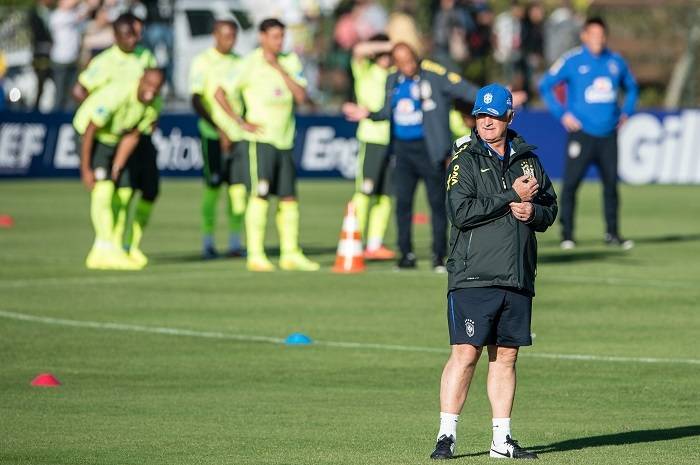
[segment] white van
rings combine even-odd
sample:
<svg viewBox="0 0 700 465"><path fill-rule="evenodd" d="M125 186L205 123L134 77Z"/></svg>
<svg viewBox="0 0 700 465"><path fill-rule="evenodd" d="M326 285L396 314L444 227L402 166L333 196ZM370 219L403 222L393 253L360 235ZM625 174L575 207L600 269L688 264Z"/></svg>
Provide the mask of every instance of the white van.
<svg viewBox="0 0 700 465"><path fill-rule="evenodd" d="M239 28L235 51L242 55L251 51L257 44L257 30L242 0L176 0L174 13L173 76L174 93L178 99L189 100L189 87L188 82L190 65L195 56L213 45L212 30L216 18L231 17L238 23Z"/></svg>

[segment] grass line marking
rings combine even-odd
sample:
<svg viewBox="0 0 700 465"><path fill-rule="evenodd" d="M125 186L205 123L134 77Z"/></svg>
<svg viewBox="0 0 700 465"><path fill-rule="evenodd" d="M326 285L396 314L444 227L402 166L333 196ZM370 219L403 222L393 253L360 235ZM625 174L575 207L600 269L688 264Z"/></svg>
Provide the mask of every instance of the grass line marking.
<svg viewBox="0 0 700 465"><path fill-rule="evenodd" d="M133 282L137 283L165 278L170 279L185 279L192 280L200 278L210 279L212 273L219 274L223 271L219 268L198 268L193 270L156 273L141 273L123 272L122 274L106 275L30 278L24 278L0 280L0 288L23 288L34 287L38 285L55 285L64 286L73 285L82 286L86 284L103 285L117 284ZM632 278L604 277L587 276L583 275L577 276L546 275L539 278L538 282L542 284L553 283L588 284L593 285L636 287L663 289L687 289L698 290L697 282L681 281L648 280ZM444 280L443 276L427 270L415 270L405 273L406 276L432 276ZM367 275L378 274L390 274L398 277L404 274L393 270L370 270Z"/></svg>
<svg viewBox="0 0 700 465"><path fill-rule="evenodd" d="M194 330L166 327L147 326L112 322L101 322L55 318L0 310L0 318L59 326L155 334L160 335L214 339L277 344L284 344L284 339L275 337ZM532 352L528 350L521 353L527 358L553 359L575 361L659 364L679 364L700 365L700 359L608 356L581 354L563 354ZM450 349L429 347L386 344L332 341L322 341L315 341L315 345L340 348L368 350L377 350L432 353L448 353Z"/></svg>

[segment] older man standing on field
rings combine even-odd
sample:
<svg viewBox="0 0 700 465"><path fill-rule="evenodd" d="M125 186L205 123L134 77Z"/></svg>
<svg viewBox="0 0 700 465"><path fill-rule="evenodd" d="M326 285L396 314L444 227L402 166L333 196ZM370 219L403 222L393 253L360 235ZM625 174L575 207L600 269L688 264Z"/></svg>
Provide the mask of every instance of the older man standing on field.
<svg viewBox="0 0 700 465"><path fill-rule="evenodd" d="M489 362L487 390L492 409L493 431L490 456L495 458L536 459L537 455L520 447L511 435L510 420L516 385L515 365L519 347L532 345L530 327L537 254L535 232L543 232L554 223L557 211L556 195L551 182L530 145L508 127L514 118L511 93L502 85L492 84L479 90L473 112L476 117L476 135L460 138L455 144L447 178L447 211L451 223L450 254L447 263L449 284L447 317L452 351L442 374L440 395L441 413L437 443L431 459L448 459L454 455L457 422L466 398L472 377L483 347L487 346Z"/></svg>

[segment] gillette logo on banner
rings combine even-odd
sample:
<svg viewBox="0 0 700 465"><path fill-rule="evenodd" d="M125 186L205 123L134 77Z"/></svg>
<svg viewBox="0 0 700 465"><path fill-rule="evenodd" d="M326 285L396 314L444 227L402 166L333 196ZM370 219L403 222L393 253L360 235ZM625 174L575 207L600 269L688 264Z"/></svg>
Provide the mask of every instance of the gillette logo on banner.
<svg viewBox="0 0 700 465"><path fill-rule="evenodd" d="M622 128L618 136L619 150L619 176L625 182L632 184L647 184L651 183L668 184L689 184L700 183L700 110L688 110L677 114L658 114L642 113L632 116Z"/></svg>

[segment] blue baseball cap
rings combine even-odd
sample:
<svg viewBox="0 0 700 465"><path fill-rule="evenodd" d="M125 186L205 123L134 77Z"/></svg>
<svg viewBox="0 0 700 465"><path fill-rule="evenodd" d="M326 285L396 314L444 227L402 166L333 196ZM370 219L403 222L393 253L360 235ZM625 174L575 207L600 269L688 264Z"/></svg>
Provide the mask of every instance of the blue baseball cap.
<svg viewBox="0 0 700 465"><path fill-rule="evenodd" d="M505 115L508 110L512 110L512 93L505 87L496 83L492 83L482 88L478 91L475 103L473 108L472 115L485 114L497 117L501 117Z"/></svg>

